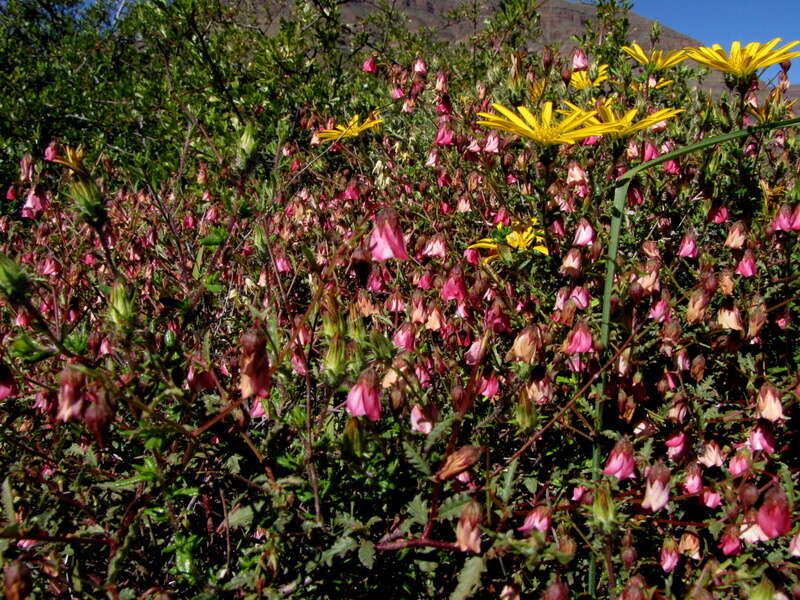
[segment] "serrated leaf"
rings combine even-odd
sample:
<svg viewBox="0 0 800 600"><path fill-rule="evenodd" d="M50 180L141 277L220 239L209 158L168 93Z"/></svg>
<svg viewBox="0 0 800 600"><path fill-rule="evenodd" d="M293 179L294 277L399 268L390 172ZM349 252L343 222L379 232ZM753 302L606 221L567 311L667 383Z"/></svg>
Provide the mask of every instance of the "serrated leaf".
<svg viewBox="0 0 800 600"><path fill-rule="evenodd" d="M358 557L361 563L367 568L371 570L374 564L375 552L375 548L374 543L364 540L358 550Z"/></svg>
<svg viewBox="0 0 800 600"><path fill-rule="evenodd" d="M430 467L425 459L413 445L407 442L403 442L403 446L405 454L408 460L418 471L427 476L431 475Z"/></svg>
<svg viewBox="0 0 800 600"><path fill-rule="evenodd" d="M253 519L253 510L251 506L244 506L234 509L228 516L228 526L232 529L249 526Z"/></svg>
<svg viewBox="0 0 800 600"><path fill-rule="evenodd" d="M480 585L481 576L485 569L485 565L484 558L480 556L474 556L467 559L463 567L458 576L458 584L456 588L450 596L450 600L465 600L473 595L477 590Z"/></svg>
<svg viewBox="0 0 800 600"><path fill-rule="evenodd" d="M712 520L708 525L708 531L714 539L718 538L723 528L723 523L717 520Z"/></svg>
<svg viewBox="0 0 800 600"><path fill-rule="evenodd" d="M427 522L429 510L427 504L427 502L422 499L422 495L418 494L406 507L407 512L411 517L413 521L421 525L425 525Z"/></svg>
<svg viewBox="0 0 800 600"><path fill-rule="evenodd" d="M459 515L463 506L470 500L471 496L470 492L462 492L447 499L441 504L438 513L438 517L441 519L448 519Z"/></svg>
<svg viewBox="0 0 800 600"><path fill-rule="evenodd" d="M356 548L359 544L353 538L347 536L337 539L331 547L322 553L321 557L329 567L332 565L332 561L334 557L341 556Z"/></svg>
<svg viewBox="0 0 800 600"><path fill-rule="evenodd" d="M509 465L506 470L505 476L503 482L503 486L500 492L500 497L506 504L509 500L514 486L514 480L518 463L518 458L515 458Z"/></svg>
<svg viewBox="0 0 800 600"><path fill-rule="evenodd" d="M7 523L16 523L16 515L13 502L13 495L8 477L6 477L2 484L2 500L5 517Z"/></svg>
<svg viewBox="0 0 800 600"><path fill-rule="evenodd" d="M443 435L447 431L448 431L453 421L454 415L450 414L436 425L428 435L424 445L424 451L428 452L433 446Z"/></svg>

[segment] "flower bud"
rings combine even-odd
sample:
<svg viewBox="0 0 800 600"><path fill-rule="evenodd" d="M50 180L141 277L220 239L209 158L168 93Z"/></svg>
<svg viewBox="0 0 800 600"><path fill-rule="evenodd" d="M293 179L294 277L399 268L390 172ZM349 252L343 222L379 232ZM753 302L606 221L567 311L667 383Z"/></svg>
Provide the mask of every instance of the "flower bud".
<svg viewBox="0 0 800 600"><path fill-rule="evenodd" d="M87 177L82 177L72 184L70 190L70 196L75 203L81 218L88 224L95 229L100 229L106 221L107 215L101 192L95 182Z"/></svg>
<svg viewBox="0 0 800 600"><path fill-rule="evenodd" d="M108 314L110 319L115 325L121 329L127 328L131 323L133 319L134 307L133 302L129 296L123 283L117 281L112 288L110 293L108 305Z"/></svg>
<svg viewBox="0 0 800 600"><path fill-rule="evenodd" d="M600 524L601 528L608 532L613 528L616 518L616 512L614 500L611 496L607 485L600 484L594 490L593 496L592 513L595 520Z"/></svg>

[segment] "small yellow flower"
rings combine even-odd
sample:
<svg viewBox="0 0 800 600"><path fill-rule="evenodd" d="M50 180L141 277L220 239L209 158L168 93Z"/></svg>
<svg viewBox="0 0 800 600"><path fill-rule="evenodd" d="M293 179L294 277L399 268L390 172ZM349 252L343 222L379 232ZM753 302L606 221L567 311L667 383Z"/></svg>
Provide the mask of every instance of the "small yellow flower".
<svg viewBox="0 0 800 600"><path fill-rule="evenodd" d="M688 57L705 66L742 78L747 78L758 70L793 58L800 57L800 51L789 52L789 50L800 43L800 41L794 41L776 49L777 44L781 41L781 38L776 38L766 44L754 42L748 44L743 48L738 41L733 42L728 53L718 44L708 47L687 48Z"/></svg>
<svg viewBox="0 0 800 600"><path fill-rule="evenodd" d="M662 109L651 114L634 123L638 109L632 109L620 116L613 108L614 96L598 102L593 122L608 127L607 135L618 137L627 136L637 131L648 128L663 120L671 118L681 113L685 109ZM565 102L573 111L582 109L570 103Z"/></svg>
<svg viewBox="0 0 800 600"><path fill-rule="evenodd" d="M590 87L597 87L604 81L608 79L608 71L609 67L606 63L598 66L596 76L593 80L591 77L589 71L576 71L571 74L570 85L576 89L580 90L584 90Z"/></svg>
<svg viewBox="0 0 800 600"><path fill-rule="evenodd" d="M601 135L610 129L606 125L591 123L596 111L584 111L579 109L571 112L561 112L566 116L559 122L554 121L552 102L545 102L542 107L542 112L538 119L525 106L517 107L518 114L499 104L492 104L493 109L503 116L487 113L477 113L483 119L476 122L491 128L509 132L527 138L544 145L559 144L572 144L588 137Z"/></svg>
<svg viewBox="0 0 800 600"><path fill-rule="evenodd" d="M678 64L687 58L687 53L685 49L673 50L665 53L663 50L658 50L652 49L648 56L644 51L636 42L629 46L623 46L622 50L639 63L645 66L650 67L654 70L658 70L665 69Z"/></svg>
<svg viewBox="0 0 800 600"><path fill-rule="evenodd" d="M513 222L510 231L500 223L497 227L496 237L484 238L469 246L470 249L488 249L496 251L483 260L489 262L499 257L496 252L503 244L517 251L530 250L546 255L550 254L547 247L538 243L544 241L543 230L537 228L539 219L533 218L526 222ZM532 243L536 245L531 248Z"/></svg>
<svg viewBox="0 0 800 600"><path fill-rule="evenodd" d="M356 137L366 130L375 127L384 121L380 118L378 112L374 111L367 116L362 124L359 115L354 116L347 125L338 125L333 129L322 130L317 133L317 137L321 142L334 141L349 137Z"/></svg>

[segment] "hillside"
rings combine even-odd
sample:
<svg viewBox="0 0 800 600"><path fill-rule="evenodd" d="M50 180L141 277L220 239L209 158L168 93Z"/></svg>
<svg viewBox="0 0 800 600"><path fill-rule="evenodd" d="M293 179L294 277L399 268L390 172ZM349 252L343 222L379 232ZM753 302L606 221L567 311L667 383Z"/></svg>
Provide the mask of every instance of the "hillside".
<svg viewBox="0 0 800 600"><path fill-rule="evenodd" d="M467 38L473 31L473 24L464 19L458 20L449 19L447 15L464 6L464 0L396 0L392 5L392 10L407 17L412 27L425 27L436 32L442 39L455 41ZM588 2L574 2L567 0L544 0L540 9L542 37L533 47L548 44L561 44L567 53L573 45L571 37L582 32L586 22L595 18L595 6ZM352 0L342 4L342 16L346 23L355 23L379 8L375 0ZM649 45L649 36L653 21L631 11L629 15L630 31L630 41L636 41L645 47ZM668 50L691 46L701 45L700 41L663 25L659 46ZM721 74L712 71L702 84L716 93L722 92L725 88ZM478 3L481 14L479 23L493 14L501 0L482 0ZM800 98L800 85L792 85L788 95L794 98Z"/></svg>

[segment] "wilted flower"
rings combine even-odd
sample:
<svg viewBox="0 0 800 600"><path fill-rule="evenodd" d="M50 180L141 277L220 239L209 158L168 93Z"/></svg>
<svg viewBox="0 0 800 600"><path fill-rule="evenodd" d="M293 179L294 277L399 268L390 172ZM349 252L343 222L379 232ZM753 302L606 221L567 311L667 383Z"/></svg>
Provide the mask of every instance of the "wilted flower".
<svg viewBox="0 0 800 600"><path fill-rule="evenodd" d="M798 531L792 538L789 545L789 551L792 556L796 557L800 556L800 531Z"/></svg>
<svg viewBox="0 0 800 600"><path fill-rule="evenodd" d="M271 389L271 378L269 370L269 362L266 350L266 336L255 330L250 330L242 336L240 343L241 351L239 364L240 368L240 390L242 398L246 399L254 395L258 397L267 397Z"/></svg>
<svg viewBox="0 0 800 600"><path fill-rule="evenodd" d="M740 220L732 224L729 229L725 243L725 247L737 250L742 248L746 240L746 233L747 231L746 224Z"/></svg>
<svg viewBox="0 0 800 600"><path fill-rule="evenodd" d="M698 462L709 468L722 465L724 461L725 455L721 450L717 442L713 440L704 444L703 451L698 458Z"/></svg>
<svg viewBox="0 0 800 600"><path fill-rule="evenodd" d="M532 325L527 327L517 336L508 353L508 359L516 359L528 364L533 364L539 355L543 346L545 333L544 328L538 325Z"/></svg>
<svg viewBox="0 0 800 600"><path fill-rule="evenodd" d="M758 543L769 539L762 530L757 521L757 514L754 509L750 509L746 513L739 529L739 533L740 539L750 544Z"/></svg>
<svg viewBox="0 0 800 600"><path fill-rule="evenodd" d="M741 317L738 308L734 305L730 306L724 306L719 309L717 316L717 323L721 328L739 331L744 331Z"/></svg>
<svg viewBox="0 0 800 600"><path fill-rule="evenodd" d="M759 417L774 422L784 419L782 408L781 398L779 390L769 382L765 380L760 389L757 398L757 413Z"/></svg>
<svg viewBox="0 0 800 600"><path fill-rule="evenodd" d="M464 552L470 551L477 554L480 553L480 523L482 519L482 515L480 505L474 500L470 500L462 509L456 531L456 543L460 550Z"/></svg>
<svg viewBox="0 0 800 600"><path fill-rule="evenodd" d="M623 590L619 600L645 600L649 597L646 591L646 583L641 576L636 575L631 578Z"/></svg>
<svg viewBox="0 0 800 600"><path fill-rule="evenodd" d="M700 539L696 534L689 532L685 532L681 537L678 548L679 552L686 555L695 560L700 560Z"/></svg>
<svg viewBox="0 0 800 600"><path fill-rule="evenodd" d="M478 460L481 454L481 448L475 446L467 445L460 448L454 452L447 456L444 464L436 474L436 478L440 480L445 480L457 475L473 466Z"/></svg>
<svg viewBox="0 0 800 600"><path fill-rule="evenodd" d="M647 480L644 498L641 505L643 509L647 509L654 513L662 509L669 502L669 483L671 475L670 471L662 462L658 462L650 467L647 474Z"/></svg>

